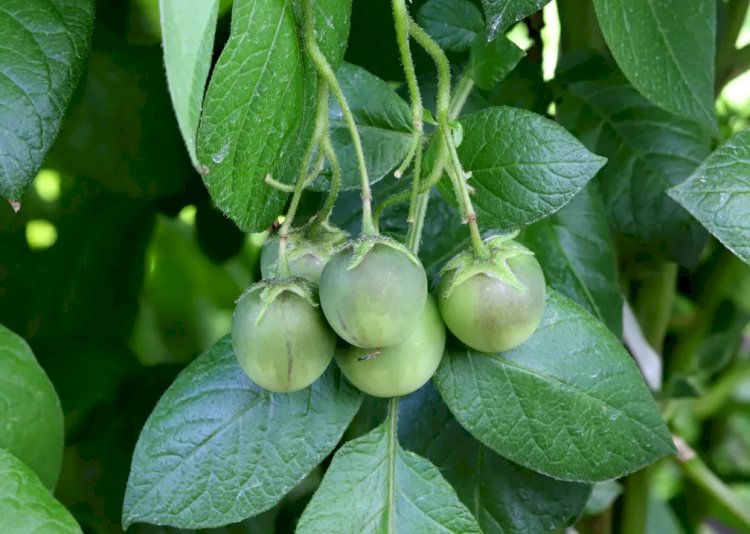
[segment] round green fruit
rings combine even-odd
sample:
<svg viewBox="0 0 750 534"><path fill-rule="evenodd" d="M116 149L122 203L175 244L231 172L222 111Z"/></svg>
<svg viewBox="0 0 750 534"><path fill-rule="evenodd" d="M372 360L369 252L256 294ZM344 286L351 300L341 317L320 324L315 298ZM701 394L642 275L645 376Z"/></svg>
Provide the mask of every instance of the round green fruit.
<svg viewBox="0 0 750 534"><path fill-rule="evenodd" d="M334 254L324 268L320 281L320 300L326 319L337 334L351 345L362 348L383 348L395 345L406 339L415 327L423 311L427 296L427 279L421 263L406 248L394 241L383 237L369 237L351 242Z"/></svg>
<svg viewBox="0 0 750 534"><path fill-rule="evenodd" d="M439 305L441 314L449 330L468 347L483 352L493 353L507 351L520 345L528 339L538 327L543 316L545 304L545 279L538 261L527 249L514 241L500 239L495 248L491 246L491 260L455 262L453 269L445 271L439 287Z"/></svg>
<svg viewBox="0 0 750 534"><path fill-rule="evenodd" d="M327 324L314 298L314 287L305 280L292 278L266 281L253 285L240 297L235 308L232 324L232 341L239 364L251 380L262 387L273 392L293 392L307 387L320 377L331 361L335 350L336 337Z"/></svg>
<svg viewBox="0 0 750 534"><path fill-rule="evenodd" d="M308 226L293 231L289 234L287 244L287 261L292 276L300 277L318 283L325 265L335 249L347 239L347 233L326 223L314 223ZM261 249L260 262L261 274L264 279L270 279L278 276L279 238L275 236L265 242Z"/></svg>
<svg viewBox="0 0 750 534"><path fill-rule="evenodd" d="M427 302L416 326L406 339L396 345L375 351L349 346L337 350L335 356L336 361L346 378L360 390L372 396L388 398L408 395L421 387L432 377L440 362L444 353L446 333L437 305L433 297L428 296Z"/></svg>

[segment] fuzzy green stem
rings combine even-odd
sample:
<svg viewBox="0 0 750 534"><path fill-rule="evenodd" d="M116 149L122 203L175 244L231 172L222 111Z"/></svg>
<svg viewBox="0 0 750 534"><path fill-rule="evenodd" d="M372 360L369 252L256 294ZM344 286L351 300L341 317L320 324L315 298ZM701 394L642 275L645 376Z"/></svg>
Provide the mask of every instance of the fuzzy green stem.
<svg viewBox="0 0 750 534"><path fill-rule="evenodd" d="M457 118L461 110L465 104L470 94L474 87L474 81L468 68L467 68L461 76L455 88L450 105L449 114L449 119L454 120Z"/></svg>
<svg viewBox="0 0 750 534"><path fill-rule="evenodd" d="M361 139L353 115L333 70L317 44L314 34L314 11L313 0L303 0L303 4L305 16L305 42L307 53L317 69L319 75L331 90L338 103L351 137L358 163L361 181L362 215L362 232L366 235L376 235L377 232L373 222L371 205L372 197Z"/></svg>
<svg viewBox="0 0 750 534"><path fill-rule="evenodd" d="M737 519L743 523L746 528L750 529L750 511L738 497L736 493L721 480L681 438L675 436L674 441L678 450L677 457L677 463L685 475L706 493L712 497L724 507Z"/></svg>
<svg viewBox="0 0 750 534"><path fill-rule="evenodd" d="M321 145L327 159L331 168L331 184L329 193L324 204L319 213L318 219L322 222L327 223L340 190L341 178L341 168L334 149L331 142L329 135L324 135Z"/></svg>
<svg viewBox="0 0 750 534"><path fill-rule="evenodd" d="M489 258L489 251L483 242L479 231L476 214L473 207L466 182L466 176L462 168L455 146L450 129L451 109L450 65L446 55L440 47L413 19L409 17L409 32L431 57L437 66L438 74L437 101L437 119L439 132L447 146L450 164L448 168L448 173L453 185L464 223L468 224L475 253L481 258Z"/></svg>
<svg viewBox="0 0 750 534"><path fill-rule="evenodd" d="M317 99L315 124L312 136L302 160L301 166L284 222L279 231L279 271L282 276L291 276L287 256L287 240L303 192L307 181L309 165L315 150L319 146L327 119L328 105L326 92L319 90Z"/></svg>
<svg viewBox="0 0 750 534"><path fill-rule="evenodd" d="M421 242L421 238L430 197L430 192L426 192L418 196L415 207L415 212L414 223L411 225L407 234L407 245L409 249L415 256L418 255Z"/></svg>
<svg viewBox="0 0 750 534"><path fill-rule="evenodd" d="M385 420L386 428L388 461L387 470L387 487L388 503L386 507L386 532L396 532L396 522L395 497L397 489L396 486L396 458L398 451L398 398L392 398L389 402L389 409L386 421Z"/></svg>

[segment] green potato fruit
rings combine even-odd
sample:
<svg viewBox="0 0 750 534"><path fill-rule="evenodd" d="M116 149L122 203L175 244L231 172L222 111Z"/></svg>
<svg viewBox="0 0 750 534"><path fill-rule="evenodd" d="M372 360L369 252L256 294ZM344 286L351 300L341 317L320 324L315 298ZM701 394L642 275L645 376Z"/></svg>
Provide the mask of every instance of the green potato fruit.
<svg viewBox="0 0 750 534"><path fill-rule="evenodd" d="M346 378L360 390L372 396L388 398L408 395L423 386L434 374L442 358L445 346L446 332L435 300L432 296L428 296L427 302L416 326L406 339L396 345L381 349L375 353L371 350L349 346L338 349L335 354L336 361Z"/></svg>
<svg viewBox="0 0 750 534"><path fill-rule="evenodd" d="M349 243L332 256L324 268L320 281L320 300L326 319L336 333L351 345L362 348L383 348L395 345L406 339L415 327L424 308L427 296L427 282L425 272L420 262L406 248L392 240L382 237L369 237Z"/></svg>
<svg viewBox="0 0 750 534"><path fill-rule="evenodd" d="M258 385L272 392L292 392L306 388L321 376L331 361L335 350L336 337L326 322L314 297L314 286L299 278L271 280L252 285L240 298L235 308L232 324L232 340L236 356L240 365L249 378Z"/></svg>
<svg viewBox="0 0 750 534"><path fill-rule="evenodd" d="M543 272L536 258L525 247L515 242L506 240L492 252L493 259L488 262L469 262L445 272L439 287L439 309L448 329L467 346L478 351L492 353L507 351L520 345L532 335L541 322L545 306L545 281ZM522 251L514 255L515 250Z"/></svg>

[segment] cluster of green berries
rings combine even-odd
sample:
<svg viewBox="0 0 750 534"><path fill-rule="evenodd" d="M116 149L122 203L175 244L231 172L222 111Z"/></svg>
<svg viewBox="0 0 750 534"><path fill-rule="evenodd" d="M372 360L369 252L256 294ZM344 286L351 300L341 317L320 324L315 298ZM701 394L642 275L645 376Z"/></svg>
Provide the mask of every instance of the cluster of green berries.
<svg viewBox="0 0 750 534"><path fill-rule="evenodd" d="M260 251L263 280L250 286L237 302L232 325L232 339L238 362L252 381L273 392L295 392L314 383L334 358L346 378L361 391L380 398L404 396L422 387L436 371L444 353L447 327L457 339L474 350L491 353L511 350L526 341L538 327L544 310L545 284L542 271L532 252L508 236L496 236L485 241L489 257L479 258L471 251L462 252L445 265L436 298L429 294L427 277L420 260L396 240L381 236L366 236L350 241L342 231L327 226L312 238L306 230L291 232L287 242L288 266L292 277L278 277L279 240L271 238Z"/></svg>

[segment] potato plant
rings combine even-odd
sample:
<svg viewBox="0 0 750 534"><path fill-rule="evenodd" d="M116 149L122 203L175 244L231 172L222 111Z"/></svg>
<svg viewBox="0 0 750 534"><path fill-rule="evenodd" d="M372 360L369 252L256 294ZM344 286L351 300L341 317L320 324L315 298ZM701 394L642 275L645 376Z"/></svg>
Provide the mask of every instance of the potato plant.
<svg viewBox="0 0 750 534"><path fill-rule="evenodd" d="M575 531L581 534L691 532L713 525L750 532L750 340L750 90L744 86L745 109L732 105L725 89L750 68L746 0L395 0L376 2L345 0L4 0L0 17L0 196L0 305L0 532L198 531L284 533L531 533Z"/></svg>

